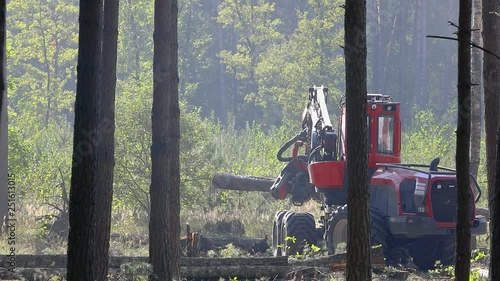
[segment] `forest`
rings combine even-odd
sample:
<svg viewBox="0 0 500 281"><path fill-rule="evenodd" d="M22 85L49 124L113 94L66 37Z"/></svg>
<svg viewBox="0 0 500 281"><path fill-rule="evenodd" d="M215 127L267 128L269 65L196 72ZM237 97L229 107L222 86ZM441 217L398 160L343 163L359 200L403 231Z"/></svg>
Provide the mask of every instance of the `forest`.
<svg viewBox="0 0 500 281"><path fill-rule="evenodd" d="M181 224L214 235L210 226L218 221L235 222L243 226L233 234L245 237L264 237L271 234L274 212L292 206L287 200L275 201L267 194L213 189L211 182L213 175L219 173L276 178L283 165L276 157L277 150L300 129L302 113L307 102L307 89L314 84L328 86L328 107L334 121L341 114L339 102L345 94L344 55L344 0L210 0L204 1L178 0L178 33L180 124L180 182ZM7 68L9 173L16 174L18 220L17 241L21 254L65 254L69 205L77 76L79 0L10 0L7 4ZM389 0L367 0L366 37L367 41L368 93L390 95L401 104L402 134L402 163L429 164L435 157L440 157L442 166L455 168L455 125L457 121L457 42L427 38L428 35L454 36L459 12L457 1L447 0L411 1ZM153 98L153 21L154 1L126 0L120 4L117 58L115 155L111 233L123 237L141 237L147 234L151 205L148 191L151 179L151 110ZM135 248L126 243L111 241L110 253L116 255L148 255L147 247ZM484 141L483 133L477 180L483 191L487 188ZM317 212L319 208L312 203L295 209ZM487 247L487 237L478 240L479 247ZM0 248L8 253L8 241L3 241ZM488 203L484 196L478 206L486 207Z"/></svg>

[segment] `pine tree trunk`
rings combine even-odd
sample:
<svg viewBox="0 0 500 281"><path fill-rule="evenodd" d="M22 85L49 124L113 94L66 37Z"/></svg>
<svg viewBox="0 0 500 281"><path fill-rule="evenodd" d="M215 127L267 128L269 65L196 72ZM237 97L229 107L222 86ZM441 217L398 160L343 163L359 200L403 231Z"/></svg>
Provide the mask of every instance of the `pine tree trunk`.
<svg viewBox="0 0 500 281"><path fill-rule="evenodd" d="M106 280L106 271L100 264L104 257L98 256L102 253L96 249L104 244L102 240L98 242L96 234L103 230L101 226L97 224L96 218L104 212L96 204L96 193L101 186L102 182L98 171L105 160L102 145L103 137L99 130L99 116L100 82L102 49L102 27L103 0L80 1L79 30L79 47L77 73L77 89L75 107L75 117L73 147L73 160L70 195L69 219L70 227L68 243L67 281L83 280Z"/></svg>
<svg viewBox="0 0 500 281"><path fill-rule="evenodd" d="M70 197L70 230L68 240L68 256L67 271L68 280L106 280L108 273L108 263L114 160L114 109L116 78L116 59L118 20L118 0L107 0L103 3L99 0L80 3L80 28L77 83L77 96L75 106L75 125L72 175Z"/></svg>
<svg viewBox="0 0 500 281"><path fill-rule="evenodd" d="M413 104L421 106L422 86L422 60L423 62L422 55L422 45L421 43L423 39L421 38L422 32L422 21L424 16L426 16L422 14L422 1L416 1L416 4L414 34L412 38L412 43L415 47L415 55L414 59L415 59L414 63L415 69L415 90L413 98L415 100Z"/></svg>
<svg viewBox="0 0 500 281"><path fill-rule="evenodd" d="M376 93L380 93L381 83L381 59L383 56L384 51L383 50L382 37L381 14L381 5L380 0L374 0L373 3L374 16L373 21L373 26L376 27L369 31L374 33L370 35L373 41L373 50L371 56L371 92Z"/></svg>
<svg viewBox="0 0 500 281"><path fill-rule="evenodd" d="M470 169L472 174L477 177L480 161L481 133L482 114L481 97L482 76L481 73L483 52L476 48L472 48L471 60L471 80L473 85L471 89L471 142ZM482 0L473 0L473 6L474 14L472 30L472 41L482 47L482 38L481 34L482 26Z"/></svg>
<svg viewBox="0 0 500 281"><path fill-rule="evenodd" d="M493 217L490 221L491 236L490 247L491 248L490 255L490 267L489 274L490 280L500 280L500 267L498 266L500 263L500 126L497 132L497 144L496 167L495 189L491 201L491 206L490 212Z"/></svg>
<svg viewBox="0 0 500 281"><path fill-rule="evenodd" d="M348 233L346 277L348 281L354 280L359 281L371 280L370 245L370 232L368 207L369 202L368 175L367 167L368 161L367 157L368 151L366 144L367 136L366 106L367 86L366 58L367 54L366 39L366 0L347 0L345 7L345 48L346 86L346 106L347 114L346 119L349 124L347 128L348 141L347 154L349 158L347 162L348 174L348 206L356 206L348 211Z"/></svg>
<svg viewBox="0 0 500 281"><path fill-rule="evenodd" d="M0 219L0 227L4 222L4 218L6 219L7 212L8 180L8 135L7 101L6 80L6 0L1 0L0 3L0 69L0 77Z"/></svg>
<svg viewBox="0 0 500 281"><path fill-rule="evenodd" d="M152 168L150 194L151 200L151 213L149 226L150 236L149 256L153 269L151 280L179 280L179 266L180 248L178 242L180 238L180 214L179 183L180 179L179 160L179 138L180 140L178 89L179 80L178 75L178 61L177 22L178 8L176 0L155 0L154 31L153 39L154 43L153 73L154 83L152 118L152 143L151 152Z"/></svg>
<svg viewBox="0 0 500 281"><path fill-rule="evenodd" d="M471 71L471 50L469 44L471 37L471 18L472 0L460 0L458 43L458 110L456 152L457 202L456 250L455 275L457 281L469 281L470 265L470 241L471 237L470 232L470 216L469 207L473 200L470 193L469 180L470 124L471 126L470 114L471 78L470 69Z"/></svg>
<svg viewBox="0 0 500 281"><path fill-rule="evenodd" d="M488 53L484 53L483 58L484 113L485 117L485 129L486 161L488 188L488 206L491 212L492 208L492 201L495 182L496 162L496 131L499 125L500 115L500 96L497 94L500 93L500 61ZM483 39L483 47L488 50L498 53L500 49L500 18L498 15L500 12L500 4L496 1L484 1L482 10L483 24L483 29L482 33ZM494 214L491 213L492 220Z"/></svg>
<svg viewBox="0 0 500 281"><path fill-rule="evenodd" d="M488 207L490 211L490 249L491 247L489 269L491 281L500 278L500 269L497 264L500 259L500 234L497 227L499 217L496 214L499 208L496 204L495 195L495 174L497 171L496 163L497 147L497 139L496 131L499 127L500 111L500 98L498 94L500 91L500 81L498 78L500 71L500 61L490 54L484 53L483 58L484 113L485 114L486 156L487 177L488 185ZM497 52L500 48L500 19L498 15L500 12L500 4L496 1L485 1L483 4L482 14L483 22L483 48Z"/></svg>
<svg viewBox="0 0 500 281"><path fill-rule="evenodd" d="M429 98L428 92L427 69L427 44L428 40L426 40L427 32L427 5L428 1L421 1L422 6L421 23L421 40L420 45L421 43L422 56L420 61L421 65L420 69L421 71L420 76L420 80L421 86L420 86L422 94L420 103L423 107L427 106Z"/></svg>
<svg viewBox="0 0 500 281"><path fill-rule="evenodd" d="M98 109L98 134L102 134L102 140L98 147L99 153L98 159L99 165L96 173L100 183L98 188L95 191L95 209L99 211L94 214L95 220L95 225L99 225L99 231L95 232L96 246L96 258L99 262L98 267L98 272L103 273L102 277L106 278L108 274L109 249L109 245L111 222L111 215L113 191L114 155L115 94L116 86L117 41L118 35L118 22L119 0L105 0L104 7L104 25L102 43L102 66L100 95Z"/></svg>

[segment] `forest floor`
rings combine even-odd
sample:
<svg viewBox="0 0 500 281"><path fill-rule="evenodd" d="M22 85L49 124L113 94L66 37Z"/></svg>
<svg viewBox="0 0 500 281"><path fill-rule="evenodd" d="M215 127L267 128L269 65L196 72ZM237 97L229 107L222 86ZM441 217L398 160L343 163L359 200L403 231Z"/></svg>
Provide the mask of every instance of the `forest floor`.
<svg viewBox="0 0 500 281"><path fill-rule="evenodd" d="M453 280L453 267L440 268L426 272L420 271L410 262L409 266L389 267L375 267L372 271L372 280L386 280L390 281L403 280L411 281L434 280ZM239 277L212 279L210 281L218 281L229 280L233 281L248 280L272 281L283 280L309 280L340 281L345 280L345 271L341 267L335 271L330 271L329 268L311 266L307 268L293 267L292 271L288 274L286 278L271 278L249 279ZM133 263L131 264L124 264L119 268L110 270L110 281L119 281L132 280L137 281L148 280L147 276L151 269L149 265L145 263ZM488 270L488 256L482 251L473 251L473 261L471 267L471 280L487 280ZM23 274L25 280L41 280L60 281L64 280L65 275L64 270L52 269L38 269L28 274ZM117 241L112 242L115 248L122 248L120 252L129 254L133 247L137 253L130 256L147 256L147 251L148 245L141 240L133 239L131 240L127 239L119 242ZM202 255L209 258L214 257L230 258L245 257L250 258L255 256L236 248L231 244L215 252L213 251ZM325 257L323 252L316 255L297 257L289 257L289 265L293 265L293 261L297 259L311 259L321 257ZM258 255L262 257L271 256L270 251ZM63 242L60 248L64 248ZM202 279L195 279L198 281L204 280Z"/></svg>
<svg viewBox="0 0 500 281"><path fill-rule="evenodd" d="M16 254L21 255L25 254L46 255L62 255L66 254L67 243L62 239L57 238L47 232L46 227L40 227L40 222L35 218L41 216L37 214L26 215L22 226L16 234ZM140 235L136 233L147 233L147 228L136 223L113 229L121 231L111 236L110 247L110 256L147 256L149 248L147 239L147 235ZM408 280L412 281L429 280L453 280L453 267L440 268L427 272L418 271L414 265L405 267L393 267L375 268L372 273L374 280ZM473 262L471 266L471 280L487 280L488 266L487 246L488 237L482 237L478 242L478 247L484 249L473 251ZM135 281L148 280L147 276L150 268L145 264L131 264L123 266L110 272L113 281L133 280ZM325 280L330 281L339 280L345 280L345 271L332 272L323 268L312 268L305 272L291 272L286 280ZM203 253L204 257L252 257L254 255L230 245L208 253ZM28 278L24 280L64 280L65 273L55 270L46 269L37 271L38 278ZM210 229L207 222L216 220L206 220L204 226L195 227L191 229L199 229L217 238L217 224L211 225ZM239 223L232 223L231 228L235 237L246 236ZM0 239L0 253L5 254L9 252L9 245L7 239ZM309 256L304 256L300 258L311 258L327 255L320 251ZM261 253L260 256L272 256L269 248L265 253ZM238 281L246 278L231 278L226 280ZM265 278L257 280L279 280L275 278ZM121 221L129 222L128 218ZM228 230L224 229L225 234Z"/></svg>

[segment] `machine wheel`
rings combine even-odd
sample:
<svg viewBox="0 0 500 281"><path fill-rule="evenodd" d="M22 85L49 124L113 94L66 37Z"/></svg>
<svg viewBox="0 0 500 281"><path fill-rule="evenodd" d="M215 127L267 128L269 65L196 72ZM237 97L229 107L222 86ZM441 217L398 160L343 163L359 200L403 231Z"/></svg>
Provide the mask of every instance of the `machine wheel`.
<svg viewBox="0 0 500 281"><path fill-rule="evenodd" d="M327 233L327 243L328 253L331 255L335 254L336 248L340 243L347 242L348 238L347 233L347 207L345 206L340 208L334 216L329 221ZM384 219L376 209L370 207L370 217L371 239L371 245L382 245L386 257L389 256L391 236Z"/></svg>
<svg viewBox="0 0 500 281"><path fill-rule="evenodd" d="M439 251L438 247L439 241L429 238L431 239L419 239L415 241L410 249L410 255L412 256L414 264L420 269L424 271L430 270L435 268L435 264L438 259L439 261L438 254L439 256Z"/></svg>
<svg viewBox="0 0 500 281"><path fill-rule="evenodd" d="M347 243L347 212L343 207L333 215L330 219L328 224L327 235L326 239L328 252L329 255L334 255L336 251L337 246L341 243Z"/></svg>
<svg viewBox="0 0 500 281"><path fill-rule="evenodd" d="M282 228L282 222L283 218L286 214L289 211L281 211L277 213L276 214L273 221L272 240L272 244L273 256L276 257L281 256L281 250L280 245L283 245Z"/></svg>
<svg viewBox="0 0 500 281"><path fill-rule="evenodd" d="M382 245L384 251L384 255L387 257L390 250L391 235L387 226L387 223L378 210L374 208L370 208L370 219L371 241L371 245Z"/></svg>
<svg viewBox="0 0 500 281"><path fill-rule="evenodd" d="M455 257L456 243L455 237L451 236L449 238L442 241L441 243L442 249L440 258L441 264L446 265L444 266L453 265L455 261Z"/></svg>
<svg viewBox="0 0 500 281"><path fill-rule="evenodd" d="M428 238L416 240L412 245L410 249L410 255L412 256L414 264L422 270L430 270L435 268L436 261L440 261L441 264L445 266L454 264L455 254L455 241L454 237L450 236L445 239Z"/></svg>
<svg viewBox="0 0 500 281"><path fill-rule="evenodd" d="M283 221L283 225L282 236L284 241L281 254L284 256L293 255L297 253L302 254L306 245L306 244L313 245L317 245L317 239L316 228L314 218L311 214L307 213L303 213L289 212L284 216Z"/></svg>
<svg viewBox="0 0 500 281"><path fill-rule="evenodd" d="M410 244L408 240L404 239L399 240L393 239L391 244L392 244L390 248L386 251L385 256L387 265L398 265L407 266L409 262L411 259L411 257L409 253L409 246Z"/></svg>

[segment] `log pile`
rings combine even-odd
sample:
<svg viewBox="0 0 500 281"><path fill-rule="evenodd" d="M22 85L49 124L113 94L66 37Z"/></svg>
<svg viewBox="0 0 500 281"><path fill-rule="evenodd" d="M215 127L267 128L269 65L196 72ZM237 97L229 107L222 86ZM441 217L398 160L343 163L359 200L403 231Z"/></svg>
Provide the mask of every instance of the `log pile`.
<svg viewBox="0 0 500 281"><path fill-rule="evenodd" d="M274 278L283 278L292 275L303 275L311 272L320 270L323 272L345 270L346 254L340 254L338 255L315 258L301 259L293 259L289 261L289 257L264 257L218 258L182 257L180 260L180 271L183 278L214 278L225 277L232 278L236 277L240 278L259 278L263 277ZM66 255L16 255L16 273L26 276L41 269L51 272L63 272L66 267ZM110 257L109 268L116 272L122 265L132 263L148 263L148 257ZM380 252L376 251L372 253L372 263L374 267L379 267L384 265L384 259ZM0 267L8 268L9 256L0 256ZM4 280L15 277L6 270L0 273L0 278Z"/></svg>

